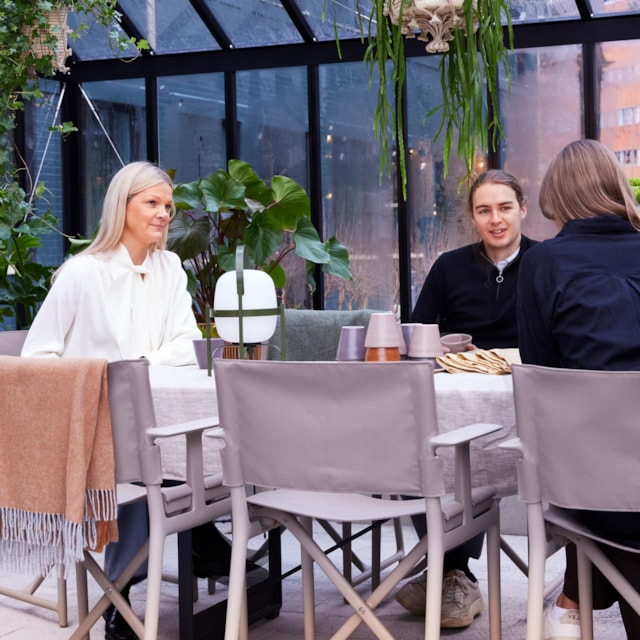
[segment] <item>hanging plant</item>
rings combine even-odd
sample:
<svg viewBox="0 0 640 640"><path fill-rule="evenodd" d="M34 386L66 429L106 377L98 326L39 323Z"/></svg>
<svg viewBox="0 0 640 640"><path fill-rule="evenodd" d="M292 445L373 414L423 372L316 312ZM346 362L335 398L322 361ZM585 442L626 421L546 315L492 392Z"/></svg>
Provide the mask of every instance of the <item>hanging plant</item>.
<svg viewBox="0 0 640 640"><path fill-rule="evenodd" d="M356 5L361 33L368 40L363 60L369 64L371 86L377 78L378 102L374 117L374 129L381 146L380 171L390 173L389 129L396 142L404 195L406 198L406 166L402 96L406 75L404 38L418 38L426 42L426 52L442 54L439 65L443 102L425 116L440 112L440 123L435 137L443 135L445 178L448 173L449 162L454 142L457 136L457 155L464 165L467 178L472 177L477 150L487 152L490 141L494 148L503 131L498 104L498 77L501 68L510 86L509 50L513 50L513 35L511 19L511 0L373 0L366 35L359 1ZM503 18L506 22L508 46L504 43ZM391 78L387 73L387 60L392 62ZM387 90L389 79L394 93L390 98Z"/></svg>

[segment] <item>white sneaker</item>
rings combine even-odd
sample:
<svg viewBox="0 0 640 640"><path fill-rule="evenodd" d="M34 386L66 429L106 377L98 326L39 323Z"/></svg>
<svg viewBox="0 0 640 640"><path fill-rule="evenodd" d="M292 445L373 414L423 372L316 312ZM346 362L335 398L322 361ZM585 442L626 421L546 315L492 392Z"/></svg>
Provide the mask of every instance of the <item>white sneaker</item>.
<svg viewBox="0 0 640 640"><path fill-rule="evenodd" d="M558 619L552 616L553 606L543 615L543 640L581 640L580 617L579 610L575 609L568 609L564 615Z"/></svg>
<svg viewBox="0 0 640 640"><path fill-rule="evenodd" d="M483 609L484 605L478 585L469 579L463 571L453 570L447 574L443 582L442 592L441 623L441 628L459 628L468 626ZM395 599L408 611L413 615L424 616L426 604L426 584L427 576L426 572L404 585L395 595Z"/></svg>

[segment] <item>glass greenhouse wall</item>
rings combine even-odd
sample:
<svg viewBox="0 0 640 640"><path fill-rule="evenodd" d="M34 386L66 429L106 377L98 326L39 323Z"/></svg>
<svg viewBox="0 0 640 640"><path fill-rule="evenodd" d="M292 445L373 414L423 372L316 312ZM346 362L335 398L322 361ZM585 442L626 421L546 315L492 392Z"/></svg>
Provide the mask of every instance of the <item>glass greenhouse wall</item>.
<svg viewBox="0 0 640 640"><path fill-rule="evenodd" d="M438 56L413 56L408 59L406 97L408 197L405 203L399 194L394 151L391 158L392 174L379 174L380 147L372 129L377 87L370 87L368 69L360 59L325 63L296 59L293 47L288 63L268 66L268 61L245 53L237 69L228 60L223 68L166 64L166 73L136 77L134 71L117 72L77 83L78 125L78 167L62 171L65 140L55 136L45 152L45 128L53 109L30 108L25 115L27 153L34 168L46 154L42 177L51 193L51 206L66 233L92 235L99 218L101 203L108 180L123 163L147 158L174 172L177 183L207 176L235 157L250 163L264 179L282 173L301 183L311 195L313 219L325 238L335 235L349 248L354 280L324 279L314 299L304 284L304 265L295 266L285 298L288 305L304 307L393 309L407 319L429 267L440 253L476 240L467 212L466 193L458 187L463 168L454 158L445 179L442 140L436 137L438 115L426 119L424 115L440 103ZM502 78L500 107L505 125L505 137L496 153L477 159L477 171L499 166L514 174L523 184L530 204L524 234L539 240L553 236L557 230L540 215L537 200L540 181L552 156L566 143L580 137L597 137L617 153L629 176L640 175L640 79L634 63L640 56L639 40L595 43L592 63L584 58L588 45L573 43L516 49L511 55L511 91ZM157 47L168 56L176 50L215 51L220 48L201 32L168 34L168 26L158 21ZM238 14L223 3L221 24L237 34L239 46L246 46L248 13L238 25ZM65 247L60 237L49 238L40 258L52 265L63 260ZM278 12L255 34L274 43ZM142 31L145 23L136 2L122 2ZM77 211L65 210L62 190L77 191ZM66 82L45 83L52 106ZM336 47L326 23L315 23L326 45ZM282 28L281 46L298 42L295 31ZM584 94L588 78L596 96ZM521 2L520 12L526 16L531 3ZM92 54L78 46L86 62ZM572 0L563 5L568 13L575 4ZM596 122L595 130L588 130L587 122ZM403 249L410 258L402 261Z"/></svg>

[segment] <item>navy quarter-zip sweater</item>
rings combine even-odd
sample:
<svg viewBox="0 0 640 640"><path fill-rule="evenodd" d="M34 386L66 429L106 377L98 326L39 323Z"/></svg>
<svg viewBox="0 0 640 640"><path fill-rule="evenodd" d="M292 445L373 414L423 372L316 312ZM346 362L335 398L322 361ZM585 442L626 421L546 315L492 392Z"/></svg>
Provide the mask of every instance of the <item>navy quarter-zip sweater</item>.
<svg viewBox="0 0 640 640"><path fill-rule="evenodd" d="M518 274L522 255L536 242L522 235L519 253L500 275L498 269L488 257L481 242L472 244L444 253L436 259L426 279L411 317L411 322L438 324L442 334L462 332L470 334L474 345L481 349L518 347L518 333L516 321L516 305Z"/></svg>

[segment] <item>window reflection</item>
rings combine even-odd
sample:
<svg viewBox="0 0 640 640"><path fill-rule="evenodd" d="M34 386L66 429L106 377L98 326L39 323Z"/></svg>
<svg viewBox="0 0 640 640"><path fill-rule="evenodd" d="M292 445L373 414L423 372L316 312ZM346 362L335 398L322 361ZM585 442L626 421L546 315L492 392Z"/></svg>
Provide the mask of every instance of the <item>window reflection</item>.
<svg viewBox="0 0 640 640"><path fill-rule="evenodd" d="M597 46L597 70L596 75L599 85L599 102L598 106L600 130L599 137L600 141L612 150L624 168L628 177L640 177L640 82L637 71L637 62L640 51L640 40L608 43L602 43Z"/></svg>
<svg viewBox="0 0 640 640"><path fill-rule="evenodd" d="M431 265L441 253L475 241L476 236L467 214L465 189L458 189L465 167L455 157L456 141L453 145L448 174L445 179L443 156L443 137L436 137L440 122L440 114L436 113L427 119L426 115L441 103L439 56L409 59L407 67L409 160L408 165L410 187L409 198L409 229L411 244L411 275L412 309ZM480 171L485 163L484 158L478 158Z"/></svg>
<svg viewBox="0 0 640 640"><path fill-rule="evenodd" d="M101 213L103 197L111 177L127 162L147 159L146 139L145 79L106 81L83 84L85 96L82 104L80 129L83 133L82 141L84 157L92 160L84 164L85 173L83 186L85 209L85 229L81 232L90 236L97 227Z"/></svg>
<svg viewBox="0 0 640 640"><path fill-rule="evenodd" d="M377 99L375 86L368 87L368 69L361 62L320 67L321 124L321 158L323 182L322 186L325 236L336 235L348 249L354 278L352 282L330 277L325 280L325 306L330 309L355 309L359 308L392 309L398 304L397 197L393 179L386 176L379 178L379 164L380 148L373 131L373 116Z"/></svg>
<svg viewBox="0 0 640 640"><path fill-rule="evenodd" d="M239 158L251 164L259 177L269 183L273 175L284 175L296 181L308 191L308 136L307 85L306 67L294 67L283 69L270 69L238 72L236 78L237 106L239 133ZM287 276L287 285L283 297L286 305L307 308L312 307L311 294L306 283L306 262L290 251L281 262Z"/></svg>
<svg viewBox="0 0 640 640"><path fill-rule="evenodd" d="M28 193L30 187L34 188L40 183L44 183L46 190L44 200L36 197L33 201L37 211L41 213L48 209L58 220L58 229L62 229L63 216L61 159L62 141L61 135L49 132L50 127L60 122L60 115L55 119L60 97L60 84L51 80L41 79L39 86L44 95L40 101L27 100L24 105L26 116L33 125L25 140L26 144L25 157L28 169L25 185ZM62 262L64 251L63 235L53 232L42 236L42 246L36 249L38 262L47 265L56 265Z"/></svg>
<svg viewBox="0 0 640 640"><path fill-rule="evenodd" d="M158 78L159 132L159 153L160 165L166 169L176 169L175 180L179 182L188 182L208 175L226 164L224 77L222 73L206 74Z"/></svg>
<svg viewBox="0 0 640 640"><path fill-rule="evenodd" d="M538 204L539 186L551 159L566 144L583 136L582 117L582 54L580 46L563 46L519 50L511 56L512 81L509 96L503 93L500 107L503 113L505 139L503 148L504 168L520 180L528 200L528 214L523 224L523 232L531 238L541 240L553 236L558 232L555 224L542 216Z"/></svg>

